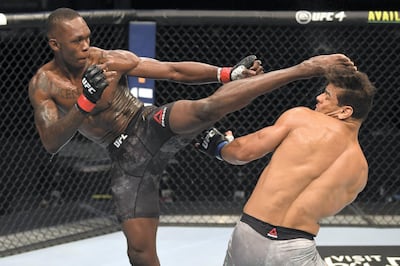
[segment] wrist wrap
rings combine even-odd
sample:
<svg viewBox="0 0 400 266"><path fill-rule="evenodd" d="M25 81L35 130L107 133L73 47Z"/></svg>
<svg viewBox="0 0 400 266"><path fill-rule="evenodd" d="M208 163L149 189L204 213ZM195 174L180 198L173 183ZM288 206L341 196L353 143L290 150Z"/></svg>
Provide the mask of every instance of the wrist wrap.
<svg viewBox="0 0 400 266"><path fill-rule="evenodd" d="M77 106L79 109L80 110L85 113L89 113L93 110L96 105L96 104L87 99L84 94L81 94L77 100Z"/></svg>
<svg viewBox="0 0 400 266"><path fill-rule="evenodd" d="M230 75L232 68L233 67L219 67L217 71L217 78L220 83L226 83L230 81L231 81Z"/></svg>
<svg viewBox="0 0 400 266"><path fill-rule="evenodd" d="M224 146L229 143L228 141L224 141L220 143L219 143L216 148L215 155L215 157L219 160L223 161L223 159L221 155L221 151Z"/></svg>

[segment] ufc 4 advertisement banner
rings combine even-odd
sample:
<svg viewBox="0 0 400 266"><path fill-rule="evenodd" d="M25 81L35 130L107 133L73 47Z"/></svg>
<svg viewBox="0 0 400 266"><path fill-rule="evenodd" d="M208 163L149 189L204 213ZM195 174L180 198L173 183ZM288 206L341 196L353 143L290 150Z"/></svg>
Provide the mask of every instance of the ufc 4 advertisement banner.
<svg viewBox="0 0 400 266"><path fill-rule="evenodd" d="M400 266L400 246L319 246L317 248L324 259L328 266Z"/></svg>

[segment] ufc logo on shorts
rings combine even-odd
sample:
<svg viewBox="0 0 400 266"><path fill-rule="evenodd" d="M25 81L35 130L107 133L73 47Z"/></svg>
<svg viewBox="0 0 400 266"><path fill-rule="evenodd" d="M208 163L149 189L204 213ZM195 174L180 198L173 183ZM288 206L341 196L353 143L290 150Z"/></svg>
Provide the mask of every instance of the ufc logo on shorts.
<svg viewBox="0 0 400 266"><path fill-rule="evenodd" d="M123 142L128 136L127 134L121 134L113 143L113 145L117 148L119 148Z"/></svg>

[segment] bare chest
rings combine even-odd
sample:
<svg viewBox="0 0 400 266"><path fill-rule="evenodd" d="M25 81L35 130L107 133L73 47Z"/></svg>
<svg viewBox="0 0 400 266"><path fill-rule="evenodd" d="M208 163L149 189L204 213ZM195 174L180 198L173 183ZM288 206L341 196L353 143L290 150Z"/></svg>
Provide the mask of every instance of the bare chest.
<svg viewBox="0 0 400 266"><path fill-rule="evenodd" d="M51 86L51 94L53 99L57 105L60 110L64 113L68 112L72 108L76 102L78 98L83 92L82 85L80 79L75 81L64 81L54 82L53 86ZM103 93L101 98L96 104L95 112L105 109L109 107L113 99L114 94L116 87L114 84L110 84Z"/></svg>

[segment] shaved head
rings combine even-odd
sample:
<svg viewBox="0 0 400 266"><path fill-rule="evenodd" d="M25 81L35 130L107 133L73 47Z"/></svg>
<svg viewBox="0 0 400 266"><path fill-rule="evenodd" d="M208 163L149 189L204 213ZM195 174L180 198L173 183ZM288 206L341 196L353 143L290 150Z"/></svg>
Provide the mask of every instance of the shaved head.
<svg viewBox="0 0 400 266"><path fill-rule="evenodd" d="M68 8L58 8L50 14L47 20L47 35L48 39L54 38L54 35L57 29L61 22L65 21L69 21L81 16L78 12L72 9Z"/></svg>

